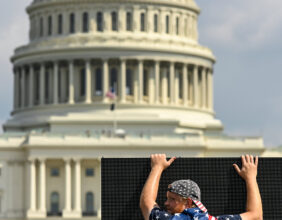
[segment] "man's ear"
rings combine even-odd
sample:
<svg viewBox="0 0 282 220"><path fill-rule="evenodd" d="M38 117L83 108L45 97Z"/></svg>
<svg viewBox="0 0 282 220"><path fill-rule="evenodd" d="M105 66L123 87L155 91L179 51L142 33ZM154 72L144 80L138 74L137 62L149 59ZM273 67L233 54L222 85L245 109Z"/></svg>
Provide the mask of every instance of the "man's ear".
<svg viewBox="0 0 282 220"><path fill-rule="evenodd" d="M192 208L193 206L193 202L191 198L187 198L186 203L186 208Z"/></svg>

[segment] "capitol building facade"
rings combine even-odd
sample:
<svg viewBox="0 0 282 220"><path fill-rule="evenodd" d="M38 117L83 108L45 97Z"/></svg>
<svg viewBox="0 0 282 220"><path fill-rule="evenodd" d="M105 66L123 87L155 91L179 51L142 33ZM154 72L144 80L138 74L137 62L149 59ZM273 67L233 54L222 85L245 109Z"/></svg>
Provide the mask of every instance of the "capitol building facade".
<svg viewBox="0 0 282 220"><path fill-rule="evenodd" d="M30 43L17 48L12 58L14 79L14 106L10 117L4 125L4 133L0 135L0 219L44 219L53 217L67 219L101 219L101 157L147 157L152 153L163 152L170 156L195 157L232 157L247 153L259 155L265 154L265 148L261 137L231 137L223 134L223 125L215 116L213 105L213 82L215 58L211 50L198 44L197 20L200 10L193 0L35 0L27 7L30 23Z"/></svg>

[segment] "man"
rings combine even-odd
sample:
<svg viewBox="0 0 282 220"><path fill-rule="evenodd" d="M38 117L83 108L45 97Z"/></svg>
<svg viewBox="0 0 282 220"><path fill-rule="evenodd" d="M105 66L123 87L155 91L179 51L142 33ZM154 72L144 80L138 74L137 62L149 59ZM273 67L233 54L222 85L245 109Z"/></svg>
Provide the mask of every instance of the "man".
<svg viewBox="0 0 282 220"><path fill-rule="evenodd" d="M167 211L161 210L156 203L157 194L161 175L163 171L171 165L176 158L174 157L167 161L165 154L156 154L151 156L151 171L145 184L140 197L140 207L145 220L217 220L262 220L263 218L262 203L258 185L256 180L258 163L258 157L254 158L255 157L247 155L241 157L242 161L242 166L241 170L235 163L233 165L238 174L245 180L247 193L247 203L246 212L239 215L228 215L220 216L216 218L208 214L206 209L200 201L200 190L196 183L190 180L179 180L174 182L168 186L167 197L165 204Z"/></svg>

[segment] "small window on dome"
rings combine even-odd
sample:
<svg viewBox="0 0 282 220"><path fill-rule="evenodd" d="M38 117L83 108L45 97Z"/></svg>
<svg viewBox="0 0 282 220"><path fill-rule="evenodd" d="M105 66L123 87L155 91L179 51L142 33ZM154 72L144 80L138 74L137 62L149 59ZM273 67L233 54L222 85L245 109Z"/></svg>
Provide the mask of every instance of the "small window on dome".
<svg viewBox="0 0 282 220"><path fill-rule="evenodd" d="M113 12L111 13L112 21L112 31L117 31L118 29L118 19L117 12Z"/></svg>
<svg viewBox="0 0 282 220"><path fill-rule="evenodd" d="M51 36L52 34L52 16L48 16L48 35Z"/></svg>
<svg viewBox="0 0 282 220"><path fill-rule="evenodd" d="M75 15L76 14L72 13L70 15L70 27L68 28L70 28L69 32L71 33L75 33Z"/></svg>
<svg viewBox="0 0 282 220"><path fill-rule="evenodd" d="M126 30L128 31L132 31L132 13L131 12L127 12L126 17Z"/></svg>
<svg viewBox="0 0 282 220"><path fill-rule="evenodd" d="M96 70L95 85L95 95L97 96L101 96L102 94L102 72L101 68L97 68Z"/></svg>
<svg viewBox="0 0 282 220"><path fill-rule="evenodd" d="M145 13L141 13L140 16L140 30L141 32L145 32Z"/></svg>
<svg viewBox="0 0 282 220"><path fill-rule="evenodd" d="M89 17L87 12L84 12L83 15L83 30L81 30L85 33L89 32Z"/></svg>
<svg viewBox="0 0 282 220"><path fill-rule="evenodd" d="M176 35L179 35L179 17L177 17L176 20Z"/></svg>
<svg viewBox="0 0 282 220"><path fill-rule="evenodd" d="M86 77L85 68L83 68L82 70L81 68L80 75L80 95L81 97L85 96L86 92L86 86L85 88L86 81Z"/></svg>
<svg viewBox="0 0 282 220"><path fill-rule="evenodd" d="M41 16L40 21L40 37L42 37L44 33L44 28L43 19Z"/></svg>
<svg viewBox="0 0 282 220"><path fill-rule="evenodd" d="M156 32L157 34L158 30L158 16L156 13L154 16L154 32Z"/></svg>
<svg viewBox="0 0 282 220"><path fill-rule="evenodd" d="M63 18L62 14L59 14L58 17L58 34L62 34L63 32Z"/></svg>
<svg viewBox="0 0 282 220"><path fill-rule="evenodd" d="M97 31L98 31L102 32L103 30L103 13L102 12L98 12L97 15Z"/></svg>
<svg viewBox="0 0 282 220"><path fill-rule="evenodd" d="M170 21L168 14L166 17L166 33L168 34L170 30L169 31Z"/></svg>

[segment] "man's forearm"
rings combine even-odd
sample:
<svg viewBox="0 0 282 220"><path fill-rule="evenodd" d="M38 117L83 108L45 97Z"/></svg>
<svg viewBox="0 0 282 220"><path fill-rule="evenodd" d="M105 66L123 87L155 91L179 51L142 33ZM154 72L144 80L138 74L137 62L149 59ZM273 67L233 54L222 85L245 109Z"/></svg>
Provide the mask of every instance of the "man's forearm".
<svg viewBox="0 0 282 220"><path fill-rule="evenodd" d="M243 219L244 220L261 220L263 219L263 215L262 204L261 198L258 185L256 180L248 180L250 181L246 181L247 196L246 213L244 213L241 215Z"/></svg>
<svg viewBox="0 0 282 220"><path fill-rule="evenodd" d="M152 209L154 207L157 196L160 178L163 171L160 167L153 167L151 171L147 180L143 188L140 198L140 206L143 215L146 220L149 219L150 212Z"/></svg>

